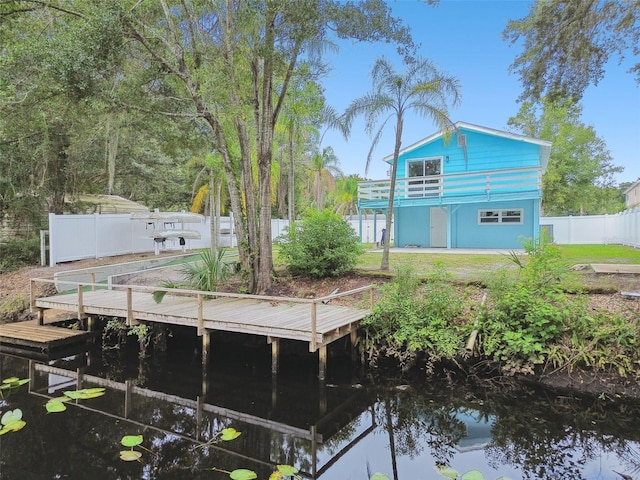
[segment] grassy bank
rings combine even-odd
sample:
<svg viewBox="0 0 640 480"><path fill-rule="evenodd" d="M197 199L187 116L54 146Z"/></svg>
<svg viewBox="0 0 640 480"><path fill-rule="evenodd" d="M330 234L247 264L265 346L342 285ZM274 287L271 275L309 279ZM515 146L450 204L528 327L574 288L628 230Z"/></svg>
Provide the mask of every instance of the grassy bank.
<svg viewBox="0 0 640 480"><path fill-rule="evenodd" d="M418 276L428 276L436 266L442 266L454 279L464 282L485 282L488 275L501 271L515 271L516 267L509 255L501 254L492 254L422 253L418 250L410 253L392 251L390 257L391 268L394 270L404 265L410 265ZM559 245L560 261L568 268L581 265L595 264L640 264L640 249L617 245ZM612 276L596 276L588 269L575 271L575 281L582 284L588 289L596 289L606 293L610 293L618 290L620 286ZM361 271L374 272L379 270L382 257L382 253L378 251L367 250L366 254L360 257L358 267ZM640 286L640 278L636 281ZM524 252L521 256L525 257Z"/></svg>
<svg viewBox="0 0 640 480"><path fill-rule="evenodd" d="M598 276L586 269L574 271L568 267L593 263L640 264L640 251L620 246L556 246L531 241L524 254L488 255L463 255L420 253L398 253L391 256L396 273L394 280L380 289L381 297L374 307L373 314L363 321L366 333L365 346L369 360L374 364L382 357L394 357L403 365L417 356L426 357L428 364L441 361L455 362L470 355L487 360L503 373L546 373L579 368L630 378L640 378L640 310L637 302L630 301L615 308L610 302L595 303L601 297L584 294L594 292L585 286L594 276L609 281L620 276ZM450 279L481 279L486 303L478 307L478 288L460 285ZM365 254L360 268L374 270L381 253ZM627 281L638 280L638 275L626 275Z"/></svg>

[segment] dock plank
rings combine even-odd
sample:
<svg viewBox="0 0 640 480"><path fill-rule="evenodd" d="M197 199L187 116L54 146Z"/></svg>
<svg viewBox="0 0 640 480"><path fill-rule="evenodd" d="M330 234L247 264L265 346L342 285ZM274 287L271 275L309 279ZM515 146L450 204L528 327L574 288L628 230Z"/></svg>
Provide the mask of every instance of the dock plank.
<svg viewBox="0 0 640 480"><path fill-rule="evenodd" d="M14 345L37 349L41 351L47 351L56 348L76 343L86 342L95 336L95 332L90 332L46 325L39 325L33 321L27 321L4 324L0 325L0 344Z"/></svg>
<svg viewBox="0 0 640 480"><path fill-rule="evenodd" d="M308 300L265 298L242 296L235 297L212 293L204 298L202 311L204 327L209 330L218 330L305 341L313 345L312 328L312 303ZM124 286L117 289L88 291L83 293L82 310L86 315L100 315L126 317L128 310L126 288L131 288L131 309L136 320L198 327L198 296L167 294L160 303L156 303L150 291L136 291L134 286ZM344 336L362 320L370 311L366 309L334 305L318 302L316 306L316 344L323 345ZM77 291L35 299L35 306L39 308L77 312L79 307Z"/></svg>

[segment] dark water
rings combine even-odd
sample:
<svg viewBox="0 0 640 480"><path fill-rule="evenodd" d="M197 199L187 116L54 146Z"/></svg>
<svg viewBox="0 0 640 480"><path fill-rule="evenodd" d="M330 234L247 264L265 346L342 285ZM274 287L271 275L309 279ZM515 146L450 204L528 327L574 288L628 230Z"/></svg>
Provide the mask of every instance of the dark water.
<svg viewBox="0 0 640 480"><path fill-rule="evenodd" d="M274 380L270 373L269 348L264 345L227 347L214 343L214 355L204 376L193 345L171 340L168 353L139 362L135 352L94 352L43 362L12 355L0 355L0 377L31 378L31 382L0 401L0 414L19 407L27 424L22 430L0 436L0 478L4 480L63 479L225 479L230 477L212 467L229 471L243 467L258 472L258 478L267 480L277 464L291 464L300 469L303 478L366 480L369 472L382 472L401 480L440 478L433 467L445 463L461 473L477 468L490 480L503 476L513 479L622 479L615 471L640 479L640 404L618 402L606 397L580 397L524 386L505 385L498 393L490 389L427 379L418 372L411 378L386 379L372 387L351 367L347 358L329 357L328 382L322 386L316 379L317 366L310 355L284 343L280 374ZM105 396L70 403L66 412L47 414L44 406L48 398L62 395L62 391L106 385ZM142 462L125 462L119 459L122 436L143 434ZM236 440L195 448L228 426L242 432Z"/></svg>

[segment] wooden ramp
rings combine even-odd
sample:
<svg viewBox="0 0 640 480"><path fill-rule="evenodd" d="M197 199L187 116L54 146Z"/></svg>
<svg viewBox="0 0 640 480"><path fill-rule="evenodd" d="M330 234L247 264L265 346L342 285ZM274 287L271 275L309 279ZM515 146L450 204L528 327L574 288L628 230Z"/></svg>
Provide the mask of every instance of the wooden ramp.
<svg viewBox="0 0 640 480"><path fill-rule="evenodd" d="M196 328L198 335L203 336L203 364L207 361L210 332L215 330L263 336L272 344L272 371L276 372L279 339L287 339L308 342L310 352L320 351L320 378L324 378L327 345L347 335L355 342L357 329L361 320L371 312L370 308L356 308L328 303L341 297L369 293L369 307L373 299L373 286L368 286L319 298L311 299L234 294L223 292L208 292L127 285L112 289L87 290L87 285L73 283L75 291L39 298L31 297L32 310L38 310L41 323L44 310L51 309L77 313L78 318L97 315L126 318L128 326L141 322L154 322L172 325L190 326ZM162 289L167 292L163 300L158 304L151 293ZM35 282L52 280L31 279Z"/></svg>
<svg viewBox="0 0 640 480"><path fill-rule="evenodd" d="M8 346L13 347L33 349L42 352L49 352L55 349L63 348L75 344L84 343L95 337L95 332L89 332L45 325L40 325L34 321L26 321L0 325L0 350L7 350Z"/></svg>
<svg viewBox="0 0 640 480"><path fill-rule="evenodd" d="M614 274L640 274L640 264L589 264L595 273Z"/></svg>

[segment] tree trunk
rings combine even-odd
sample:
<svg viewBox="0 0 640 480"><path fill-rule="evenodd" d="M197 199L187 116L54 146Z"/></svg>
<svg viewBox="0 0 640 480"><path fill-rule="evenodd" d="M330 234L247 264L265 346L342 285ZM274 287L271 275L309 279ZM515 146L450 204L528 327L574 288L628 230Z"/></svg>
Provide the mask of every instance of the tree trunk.
<svg viewBox="0 0 640 480"><path fill-rule="evenodd" d="M383 247L383 253L381 265L381 270L385 271L389 271L389 250L392 230L391 229L393 213L394 200L398 158L401 145L402 132L403 128L403 120L401 115L400 115L397 122L396 134L392 167L391 171L390 188L386 219L386 238Z"/></svg>
<svg viewBox="0 0 640 480"><path fill-rule="evenodd" d="M271 180L272 146L275 123L273 103L273 70L275 31L275 12L272 5L267 2L267 10L265 18L265 40L262 71L258 69L254 70L255 99L256 111L258 162L259 218L259 248L255 292L263 294L271 287L272 260L271 209Z"/></svg>
<svg viewBox="0 0 640 480"><path fill-rule="evenodd" d="M117 130L112 129L110 118L107 122L106 131L106 154L107 160L108 182L108 194L112 195L114 191L116 167L116 161L119 143L119 134Z"/></svg>
<svg viewBox="0 0 640 480"><path fill-rule="evenodd" d="M51 155L52 159L48 167L48 175L50 210L51 213L62 214L64 210L64 206L67 183L67 168L69 159L67 151L69 146L69 141L65 126L61 124L56 124L52 129L53 134Z"/></svg>
<svg viewBox="0 0 640 480"><path fill-rule="evenodd" d="M295 219L295 182L294 159L294 132L293 121L289 130L289 167L288 190L288 215L289 225L291 225Z"/></svg>
<svg viewBox="0 0 640 480"><path fill-rule="evenodd" d="M220 212L221 190L221 181L216 181L213 171L211 173L209 185L210 203L210 215L211 251L212 258L216 258L219 247L220 229Z"/></svg>

